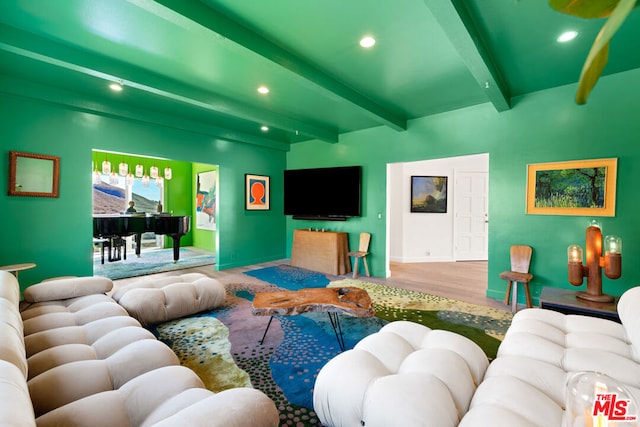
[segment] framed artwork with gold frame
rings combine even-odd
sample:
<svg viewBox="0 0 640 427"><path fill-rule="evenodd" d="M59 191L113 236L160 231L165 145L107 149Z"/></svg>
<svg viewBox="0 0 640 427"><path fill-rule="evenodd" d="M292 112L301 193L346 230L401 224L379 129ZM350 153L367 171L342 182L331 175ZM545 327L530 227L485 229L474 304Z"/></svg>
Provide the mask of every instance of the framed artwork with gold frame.
<svg viewBox="0 0 640 427"><path fill-rule="evenodd" d="M616 157L606 159L598 159L532 164L528 165L527 173L526 214L592 216L615 216L617 161Z"/></svg>

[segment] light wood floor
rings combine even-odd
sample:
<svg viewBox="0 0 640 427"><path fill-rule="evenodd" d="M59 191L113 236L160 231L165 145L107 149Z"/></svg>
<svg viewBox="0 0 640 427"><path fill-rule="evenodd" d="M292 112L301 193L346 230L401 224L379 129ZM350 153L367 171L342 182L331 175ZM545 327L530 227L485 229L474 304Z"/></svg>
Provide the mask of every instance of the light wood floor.
<svg viewBox="0 0 640 427"><path fill-rule="evenodd" d="M359 276L361 279L380 284L438 295L474 304L505 310L510 310L502 301L486 298L487 278L487 261L470 261L468 262L417 263L390 263L391 277L387 278ZM217 271L211 265L158 274L155 276L162 276L187 273L188 272L200 272L210 277L222 279L227 276L234 275L255 269L284 264L288 264L288 260L280 260L271 262ZM114 280L115 288L139 279L139 277ZM351 274L342 277L351 278Z"/></svg>
<svg viewBox="0 0 640 427"><path fill-rule="evenodd" d="M372 278L371 282L382 283L396 287L423 292L450 298L474 304L505 310L510 310L503 302L486 297L488 266L487 261L469 261L463 262L411 263L390 263L391 277L387 278Z"/></svg>

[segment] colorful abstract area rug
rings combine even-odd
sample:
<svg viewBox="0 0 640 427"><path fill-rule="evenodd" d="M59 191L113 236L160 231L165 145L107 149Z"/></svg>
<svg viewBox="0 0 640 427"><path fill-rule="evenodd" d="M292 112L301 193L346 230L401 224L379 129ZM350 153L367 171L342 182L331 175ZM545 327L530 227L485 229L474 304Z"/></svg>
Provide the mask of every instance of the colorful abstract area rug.
<svg viewBox="0 0 640 427"><path fill-rule="evenodd" d="M128 252L126 261L124 258L119 261L108 262L106 252L105 255L105 263L101 264L101 259L95 257L93 269L94 275L107 277L113 280L177 270L215 264L215 256L209 253L205 253L187 248L180 248L179 259L174 264L173 255L173 248L142 252L140 258L136 256L135 252Z"/></svg>
<svg viewBox="0 0 640 427"><path fill-rule="evenodd" d="M274 317L265 336L269 316L254 316L250 310L255 293L282 290L295 290L312 287L341 286L356 286L367 290L372 299L376 313L375 318L360 318L341 316L340 320L346 349L350 349L364 337L378 331L382 326L390 321L404 319L416 321L431 327L452 330L481 341L486 352L495 351L511 320L510 313L417 292L413 292L357 280L349 280L284 265L252 271L223 280L227 291L227 300L224 306L207 312L157 325L152 330L156 336L172 348L182 363L195 371L210 390L216 392L235 387L253 387L266 393L275 403L280 413L282 426L314 426L321 425L313 410L313 388L318 371L332 358L341 352L338 340L326 313L307 313L295 316Z"/></svg>

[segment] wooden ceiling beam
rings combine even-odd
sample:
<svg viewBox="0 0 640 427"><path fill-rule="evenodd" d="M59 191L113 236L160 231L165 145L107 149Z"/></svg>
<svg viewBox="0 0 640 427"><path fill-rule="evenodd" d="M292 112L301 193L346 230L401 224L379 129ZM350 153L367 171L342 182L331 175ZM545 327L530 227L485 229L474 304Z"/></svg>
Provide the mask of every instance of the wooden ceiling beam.
<svg viewBox="0 0 640 427"><path fill-rule="evenodd" d="M480 31L471 17L467 5L461 0L423 0L448 37L454 47L458 52L473 76L480 86L485 89L488 98L493 104L498 112L510 109L510 96L507 86L484 41Z"/></svg>
<svg viewBox="0 0 640 427"><path fill-rule="evenodd" d="M380 123L400 131L407 129L407 119L401 115L384 107L351 87L343 83L304 58L289 51L277 44L267 39L251 29L231 19L220 12L198 0L155 0L155 2L231 41L271 61L323 89L329 92L331 96L336 96L358 107L368 116Z"/></svg>

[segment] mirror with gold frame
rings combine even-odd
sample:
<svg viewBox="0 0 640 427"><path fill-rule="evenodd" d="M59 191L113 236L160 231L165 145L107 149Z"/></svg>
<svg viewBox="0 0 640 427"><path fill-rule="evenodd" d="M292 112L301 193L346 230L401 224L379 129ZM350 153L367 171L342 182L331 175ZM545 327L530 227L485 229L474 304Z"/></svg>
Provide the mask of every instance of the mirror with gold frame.
<svg viewBox="0 0 640 427"><path fill-rule="evenodd" d="M56 156L10 151L9 183L8 194L10 196L46 197L57 198L59 194L59 180L60 158Z"/></svg>

